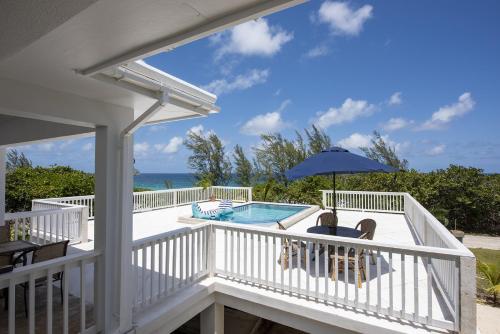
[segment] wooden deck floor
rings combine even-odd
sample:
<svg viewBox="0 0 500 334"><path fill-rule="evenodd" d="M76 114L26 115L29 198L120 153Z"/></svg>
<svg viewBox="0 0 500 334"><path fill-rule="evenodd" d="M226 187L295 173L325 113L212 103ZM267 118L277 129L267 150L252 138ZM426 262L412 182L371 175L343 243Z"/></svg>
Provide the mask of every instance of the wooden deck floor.
<svg viewBox="0 0 500 334"><path fill-rule="evenodd" d="M35 302L35 333L47 333L47 318L46 305L47 291L45 286L36 287ZM25 313L23 290L22 286L17 286L16 291L16 302L15 306L16 314L15 321L16 329L16 333L29 333L28 320ZM61 299L60 288L55 284L53 288L53 333L61 333L63 326L63 309ZM69 294L68 306L69 308L69 333L76 333L80 332L80 298ZM5 300L3 292L0 292L0 334L8 333L8 310L5 309ZM93 304L86 304L86 329L94 324Z"/></svg>

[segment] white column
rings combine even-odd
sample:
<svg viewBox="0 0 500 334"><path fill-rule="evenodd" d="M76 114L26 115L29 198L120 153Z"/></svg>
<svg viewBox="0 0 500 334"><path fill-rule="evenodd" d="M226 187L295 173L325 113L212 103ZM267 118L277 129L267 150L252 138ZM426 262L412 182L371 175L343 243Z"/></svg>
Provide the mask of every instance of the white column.
<svg viewBox="0 0 500 334"><path fill-rule="evenodd" d="M200 315L200 329L201 334L224 334L224 304L214 303L209 307L202 311Z"/></svg>
<svg viewBox="0 0 500 334"><path fill-rule="evenodd" d="M6 148L4 147L0 147L0 226L3 226L5 223L4 217L5 215L5 189L6 183L5 185L6 165Z"/></svg>
<svg viewBox="0 0 500 334"><path fill-rule="evenodd" d="M131 268L130 257L131 259L132 219L131 199L132 194L131 175L132 171L131 146L131 138L125 139L121 136L121 132L118 128L99 126L96 130L95 171L95 249L101 251L102 255L98 263L96 273L95 305L98 330L105 333L116 332L119 328L123 333L131 328L131 290L128 283L132 279L132 275L127 274Z"/></svg>
<svg viewBox="0 0 500 334"><path fill-rule="evenodd" d="M121 256L120 295L120 333L127 333L132 327L132 305L136 290L133 284L133 269L131 263L131 259L133 239L133 176L134 172L133 159L133 136L121 136L121 179L120 200L121 222L121 248L120 252Z"/></svg>

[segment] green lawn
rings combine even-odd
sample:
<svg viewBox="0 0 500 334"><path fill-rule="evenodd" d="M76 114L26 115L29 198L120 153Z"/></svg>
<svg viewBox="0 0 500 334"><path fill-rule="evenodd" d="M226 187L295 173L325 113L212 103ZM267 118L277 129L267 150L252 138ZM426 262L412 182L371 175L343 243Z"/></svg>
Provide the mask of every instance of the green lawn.
<svg viewBox="0 0 500 334"><path fill-rule="evenodd" d="M500 250L496 250L477 248L471 248L470 250L473 252L477 259L477 261L480 261L489 265L493 265L500 269ZM477 279L478 298L488 302L489 295L485 294L484 289L486 284L484 279L478 272Z"/></svg>
<svg viewBox="0 0 500 334"><path fill-rule="evenodd" d="M471 248L470 250L473 252L477 259L479 261L492 265L494 265L500 268L500 250L495 250L479 248Z"/></svg>

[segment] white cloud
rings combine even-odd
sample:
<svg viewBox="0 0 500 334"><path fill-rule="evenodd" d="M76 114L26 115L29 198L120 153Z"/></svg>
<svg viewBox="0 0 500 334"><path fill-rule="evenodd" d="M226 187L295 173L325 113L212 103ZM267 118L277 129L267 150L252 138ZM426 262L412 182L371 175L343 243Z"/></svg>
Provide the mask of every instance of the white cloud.
<svg viewBox="0 0 500 334"><path fill-rule="evenodd" d="M258 84L265 83L269 75L269 69L253 69L244 75L237 75L234 79L230 80L224 79L217 79L202 87L203 89L218 95L231 92L235 90L244 90L252 87Z"/></svg>
<svg viewBox="0 0 500 334"><path fill-rule="evenodd" d="M392 106L394 105L398 105L402 104L402 93L400 92L394 92L396 93L392 94L388 101L388 104Z"/></svg>
<svg viewBox="0 0 500 334"><path fill-rule="evenodd" d="M329 126L336 125L352 121L360 117L365 117L370 115L375 111L375 106L363 100L354 100L348 97L340 107L331 107L327 111L323 113L319 113L313 123L319 126L324 129L328 128Z"/></svg>
<svg viewBox="0 0 500 334"><path fill-rule="evenodd" d="M329 48L325 45L320 45L310 49L306 54L305 52L304 57L309 58L315 58L323 56L328 54L329 52Z"/></svg>
<svg viewBox="0 0 500 334"><path fill-rule="evenodd" d="M92 150L93 146L93 144L91 143L87 143L83 145L82 148L83 151L88 151Z"/></svg>
<svg viewBox="0 0 500 334"><path fill-rule="evenodd" d="M249 120L240 128L240 132L244 134L257 136L262 134L271 133L279 131L287 126L287 123L283 121L281 114L283 111L291 102L290 100L283 101L278 109L272 112L267 113L258 115Z"/></svg>
<svg viewBox="0 0 500 334"><path fill-rule="evenodd" d="M212 44L220 46L216 52L216 59L219 59L226 54L238 54L246 56L256 55L261 56L272 56L281 50L282 46L293 39L293 33L284 30L278 26L271 26L266 19L261 19L249 21L239 25L230 30L215 35L210 38Z"/></svg>
<svg viewBox="0 0 500 334"><path fill-rule="evenodd" d="M187 134L189 134L191 132L196 133L194 134L199 134L203 133L204 129L203 125L199 124L199 125L194 126L189 129L186 133Z"/></svg>
<svg viewBox="0 0 500 334"><path fill-rule="evenodd" d="M407 152L411 145L412 144L408 141L400 142L396 142L390 139L388 135L381 135L382 139L390 146L394 148L395 152L398 154L402 154Z"/></svg>
<svg viewBox="0 0 500 334"><path fill-rule="evenodd" d="M413 124L413 121L410 121L403 118L390 118L386 123L382 125L382 128L386 131L393 131L405 128Z"/></svg>
<svg viewBox="0 0 500 334"><path fill-rule="evenodd" d="M64 149L69 146L73 143L74 143L75 140L74 139L70 139L68 140L64 140L59 146L60 149Z"/></svg>
<svg viewBox="0 0 500 334"><path fill-rule="evenodd" d="M134 146L134 153L138 155L142 155L146 154L149 150L150 147L149 143L145 142L140 142L142 143L135 143Z"/></svg>
<svg viewBox="0 0 500 334"><path fill-rule="evenodd" d="M457 102L453 104L442 107L437 111L433 113L430 119L426 121L420 126L419 130L428 130L441 129L445 125L450 122L454 119L464 115L474 109L475 103L470 92L465 92L459 97Z"/></svg>
<svg viewBox="0 0 500 334"><path fill-rule="evenodd" d="M334 34L345 35L357 35L362 31L364 23L370 18L372 17L372 13L373 7L370 5L365 5L357 9L353 9L347 2L339 2L325 1L320 7L318 14L319 22L327 23Z"/></svg>
<svg viewBox="0 0 500 334"><path fill-rule="evenodd" d="M427 153L428 155L433 156L441 155L445 151L446 145L442 144L438 144L440 145L437 145L428 150Z"/></svg>
<svg viewBox="0 0 500 334"><path fill-rule="evenodd" d="M351 149L349 150L358 149L361 147L371 147L371 141L374 137L371 135L356 133L350 134L350 136L340 140L338 143L338 145L346 149ZM399 154L405 153L410 147L411 145L409 141L401 142L396 142L392 140L388 135L381 136L385 143L394 148L395 152Z"/></svg>
<svg viewBox="0 0 500 334"><path fill-rule="evenodd" d="M346 149L357 149L360 147L366 147L370 145L372 136L368 135L364 135L359 133L354 133L350 135L350 136L340 140L338 143L339 146Z"/></svg>
<svg viewBox="0 0 500 334"><path fill-rule="evenodd" d="M183 142L183 139L180 137L172 137L169 142L165 147L163 150L164 153L174 153L178 151Z"/></svg>
<svg viewBox="0 0 500 334"><path fill-rule="evenodd" d="M170 154L178 152L179 149L183 143L183 139L180 137L176 136L171 138L169 142L166 144L158 144L154 145L155 149L158 151L165 153ZM203 127L201 125L201 131L203 131ZM194 128L198 128L199 126L197 127L192 127Z"/></svg>
<svg viewBox="0 0 500 334"><path fill-rule="evenodd" d="M38 150L47 152L52 150L54 147L54 143L50 142L51 143L45 143L39 144L36 146Z"/></svg>

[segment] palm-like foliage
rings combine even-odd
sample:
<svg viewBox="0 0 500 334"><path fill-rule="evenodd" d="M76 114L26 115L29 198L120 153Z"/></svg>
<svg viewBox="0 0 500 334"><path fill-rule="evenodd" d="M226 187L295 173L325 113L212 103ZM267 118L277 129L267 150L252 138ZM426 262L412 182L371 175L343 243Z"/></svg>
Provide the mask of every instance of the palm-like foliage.
<svg viewBox="0 0 500 334"><path fill-rule="evenodd" d="M496 266L478 261L478 270L482 275L487 285L485 291L493 295L493 301L496 305L496 297L500 292L500 270Z"/></svg>

